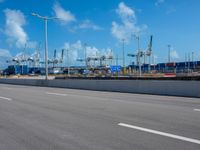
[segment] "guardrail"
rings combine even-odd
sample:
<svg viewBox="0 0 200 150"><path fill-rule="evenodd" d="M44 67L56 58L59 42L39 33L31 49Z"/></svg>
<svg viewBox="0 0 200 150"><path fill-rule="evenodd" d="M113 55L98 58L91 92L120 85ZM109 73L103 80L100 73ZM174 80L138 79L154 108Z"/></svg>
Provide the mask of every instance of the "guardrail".
<svg viewBox="0 0 200 150"><path fill-rule="evenodd" d="M116 79L110 80L106 80L96 79L90 80L86 79L82 79L74 80L76 79L56 80L52 80L30 79L9 79L5 78L7 79L0 79L0 83L10 84L25 85L37 86L54 87L68 88L77 89L91 90L102 91L123 92L132 93L141 93L146 94L165 95L176 96L193 97L200 97L200 81L192 81L170 80L114 80Z"/></svg>
<svg viewBox="0 0 200 150"><path fill-rule="evenodd" d="M64 76L56 76L55 79L76 79L83 80L81 79L90 80L182 80L187 81L185 80L194 81L200 81L200 76L192 76L176 77L152 77L154 76L150 77L122 77L124 76L118 77L76 77L70 76L72 77Z"/></svg>

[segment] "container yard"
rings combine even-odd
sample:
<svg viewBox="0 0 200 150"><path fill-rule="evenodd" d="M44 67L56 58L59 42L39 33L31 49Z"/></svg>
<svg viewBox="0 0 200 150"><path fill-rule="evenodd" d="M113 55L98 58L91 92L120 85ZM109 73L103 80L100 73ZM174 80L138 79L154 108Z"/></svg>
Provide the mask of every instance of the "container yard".
<svg viewBox="0 0 200 150"><path fill-rule="evenodd" d="M29 76L40 76L45 75L69 77L161 77L194 76L200 76L200 61L194 61L194 52L192 52L191 59L189 54L187 60L183 62L179 62L171 61L170 50L170 45L168 45L168 61L164 63L155 63L153 58L154 54L152 46L153 46L153 37L151 34L150 38L149 43L146 50L140 49L139 44L139 35L136 39L138 44L138 48L134 54L126 54L124 48L124 40L123 43L123 47L122 48L123 54L122 58L115 57L119 55L112 52L106 55L92 56L88 56L85 48L85 58L76 59L76 61L83 65L77 66L71 66L70 64L69 51L65 49L61 49L59 55L56 49L54 50L52 58L47 58L47 64L44 58L43 60L40 53L39 48L35 50L35 52L32 56L27 55L25 50L19 55L7 61L8 67L1 71L1 76L7 77L15 75L22 76L24 75ZM131 64L125 65L125 58L132 58ZM122 64L119 64L119 60L121 60Z"/></svg>
<svg viewBox="0 0 200 150"><path fill-rule="evenodd" d="M64 0L0 0L0 107L0 150L200 150L200 24L200 0Z"/></svg>

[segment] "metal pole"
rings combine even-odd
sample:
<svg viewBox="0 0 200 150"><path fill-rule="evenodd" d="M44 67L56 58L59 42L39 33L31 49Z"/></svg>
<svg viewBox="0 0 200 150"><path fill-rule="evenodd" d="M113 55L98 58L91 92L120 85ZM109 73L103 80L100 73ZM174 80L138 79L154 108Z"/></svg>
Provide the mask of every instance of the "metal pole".
<svg viewBox="0 0 200 150"><path fill-rule="evenodd" d="M193 71L195 67L194 60L194 52L192 52L192 59L193 69Z"/></svg>
<svg viewBox="0 0 200 150"><path fill-rule="evenodd" d="M123 44L122 42L123 46L122 44L123 52L123 67L125 67L125 58L124 47L124 43L125 39L122 39Z"/></svg>
<svg viewBox="0 0 200 150"><path fill-rule="evenodd" d="M44 18L45 26L45 71L46 69L45 73L46 73L45 79L48 80L48 41L47 36L48 32L47 34L48 30L47 32L47 18Z"/></svg>
<svg viewBox="0 0 200 150"><path fill-rule="evenodd" d="M116 65L118 65L118 55L116 55Z"/></svg>
<svg viewBox="0 0 200 150"><path fill-rule="evenodd" d="M69 63L69 49L67 49L67 58L68 70L68 78L70 76L70 72Z"/></svg>
<svg viewBox="0 0 200 150"><path fill-rule="evenodd" d="M139 71L139 75L141 78L141 64L140 59L141 55L139 41L140 43L139 39L140 41L139 36L136 37L138 41L138 56L137 54L138 59Z"/></svg>
<svg viewBox="0 0 200 150"><path fill-rule="evenodd" d="M122 43L123 55L123 73L125 76L125 56L124 43L125 39L122 39Z"/></svg>
<svg viewBox="0 0 200 150"><path fill-rule="evenodd" d="M190 57L190 53L188 53L188 74L190 71L190 60L191 62Z"/></svg>
<svg viewBox="0 0 200 150"><path fill-rule="evenodd" d="M85 54L85 61L86 71L87 69L87 53L86 46L87 44L85 42L84 46Z"/></svg>
<svg viewBox="0 0 200 150"><path fill-rule="evenodd" d="M192 52L192 63L194 60L194 52Z"/></svg>
<svg viewBox="0 0 200 150"><path fill-rule="evenodd" d="M148 70L149 68L149 73L151 73L151 54L149 57L149 67Z"/></svg>
<svg viewBox="0 0 200 150"><path fill-rule="evenodd" d="M48 34L47 31L48 33L47 28L47 21L49 20L56 19L60 19L56 17L52 17L50 18L46 16L40 16L40 15L36 13L32 13L30 14L44 20L44 28L45 32L44 30L45 38L45 79L48 80L48 41L47 36Z"/></svg>
<svg viewBox="0 0 200 150"><path fill-rule="evenodd" d="M185 71L186 73L187 65L187 54L185 52Z"/></svg>
<svg viewBox="0 0 200 150"><path fill-rule="evenodd" d="M168 45L168 61L170 64L170 59L171 55L170 57L171 49L171 45Z"/></svg>

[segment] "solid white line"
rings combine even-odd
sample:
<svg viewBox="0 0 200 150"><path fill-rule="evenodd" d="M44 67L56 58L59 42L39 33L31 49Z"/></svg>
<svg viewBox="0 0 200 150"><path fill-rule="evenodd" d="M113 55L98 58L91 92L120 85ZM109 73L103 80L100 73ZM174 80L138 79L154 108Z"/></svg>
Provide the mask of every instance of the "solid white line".
<svg viewBox="0 0 200 150"><path fill-rule="evenodd" d="M46 94L52 95L63 96L67 96L67 94L56 93L46 92Z"/></svg>
<svg viewBox="0 0 200 150"><path fill-rule="evenodd" d="M117 125L130 128L146 132L155 134L164 136L172 138L177 139L184 141L191 142L191 143L200 144L200 140L189 138L185 137L172 134L163 132L150 129L144 128L137 126L135 126L123 123L120 123Z"/></svg>
<svg viewBox="0 0 200 150"><path fill-rule="evenodd" d="M0 99L11 101L13 100L11 98L3 97L0 96Z"/></svg>
<svg viewBox="0 0 200 150"><path fill-rule="evenodd" d="M200 111L200 109L194 109L194 111Z"/></svg>

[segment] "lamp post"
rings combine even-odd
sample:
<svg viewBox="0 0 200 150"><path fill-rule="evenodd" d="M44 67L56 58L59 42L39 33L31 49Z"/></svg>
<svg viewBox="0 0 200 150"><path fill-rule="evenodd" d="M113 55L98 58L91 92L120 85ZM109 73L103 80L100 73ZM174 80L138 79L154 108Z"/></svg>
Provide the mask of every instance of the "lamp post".
<svg viewBox="0 0 200 150"><path fill-rule="evenodd" d="M170 44L166 45L168 46L168 63L170 63L171 59L170 61L171 55L171 45Z"/></svg>
<svg viewBox="0 0 200 150"><path fill-rule="evenodd" d="M124 45L125 39L122 39L122 43L123 57L123 75L125 75L125 66L126 68L125 61L125 54Z"/></svg>
<svg viewBox="0 0 200 150"><path fill-rule="evenodd" d="M195 68L194 57L194 52L192 52L192 58L193 70L193 72Z"/></svg>
<svg viewBox="0 0 200 150"><path fill-rule="evenodd" d="M123 67L125 67L125 58L124 45L125 39L122 39L122 44L123 56Z"/></svg>
<svg viewBox="0 0 200 150"><path fill-rule="evenodd" d="M43 20L44 20L44 28L45 32L44 30L45 38L45 79L48 80L48 34L47 27L48 23L47 25L48 20L59 19L57 17L53 17L41 16L39 14L35 13L31 13L32 16L35 16Z"/></svg>
<svg viewBox="0 0 200 150"><path fill-rule="evenodd" d="M84 57L85 61L85 66L87 71L88 62L87 64L87 43L84 43L84 52L85 50L84 55L85 59Z"/></svg>
<svg viewBox="0 0 200 150"><path fill-rule="evenodd" d="M141 56L140 43L140 39L139 35L137 36L136 34L135 37L137 41L138 52L137 53L137 63L139 66L139 77L141 77L142 73L141 66L141 62L140 58Z"/></svg>
<svg viewBox="0 0 200 150"><path fill-rule="evenodd" d="M69 59L69 49L67 49L67 58L68 70L68 78L70 76L70 72Z"/></svg>
<svg viewBox="0 0 200 150"><path fill-rule="evenodd" d="M67 73L68 78L70 75L70 66L69 55L69 51L71 50L67 49L61 49L65 51L66 51L67 57L66 55L67 61L66 60Z"/></svg>

